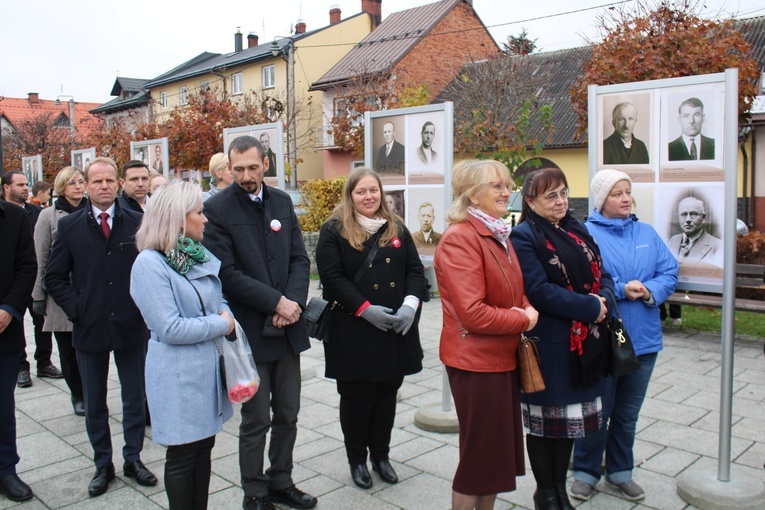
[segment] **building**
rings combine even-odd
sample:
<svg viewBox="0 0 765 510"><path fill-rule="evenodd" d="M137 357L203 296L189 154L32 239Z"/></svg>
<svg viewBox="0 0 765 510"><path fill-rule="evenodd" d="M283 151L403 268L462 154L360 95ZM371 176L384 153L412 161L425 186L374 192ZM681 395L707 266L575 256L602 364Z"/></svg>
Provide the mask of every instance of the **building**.
<svg viewBox="0 0 765 510"><path fill-rule="evenodd" d="M5 135L12 134L20 123L37 118L50 117L54 126L70 130L73 138L77 135L84 135L99 126L100 120L88 112L99 105L99 103L79 102L70 96L59 96L59 99L53 100L40 99L39 94L30 92L27 98L13 98L0 96L0 127Z"/></svg>
<svg viewBox="0 0 765 510"><path fill-rule="evenodd" d="M117 96L112 100L93 109L88 112L104 119L107 129L124 122L126 131L131 132L140 123L147 123L151 121L150 95L142 88L149 80L121 77L117 77L110 95Z"/></svg>

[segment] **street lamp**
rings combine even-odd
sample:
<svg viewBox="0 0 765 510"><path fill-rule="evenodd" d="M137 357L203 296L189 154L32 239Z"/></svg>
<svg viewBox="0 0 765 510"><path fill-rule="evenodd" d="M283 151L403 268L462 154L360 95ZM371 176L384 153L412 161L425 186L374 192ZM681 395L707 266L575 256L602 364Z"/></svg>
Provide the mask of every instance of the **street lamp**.
<svg viewBox="0 0 765 510"><path fill-rule="evenodd" d="M276 41L277 38L287 38L289 42L287 46L288 78L287 77L288 110L287 114L288 126L288 157L292 172L292 177L291 182L293 189L297 188L296 147L296 125L295 102L295 64L294 59L295 47L294 40L290 37L286 37L276 36L272 42L271 47L271 54L276 57L283 53L283 49L279 47Z"/></svg>
<svg viewBox="0 0 765 510"><path fill-rule="evenodd" d="M75 132L74 109L74 100L73 96L65 95L58 95L55 102L56 106L61 106L61 98L69 98L68 102L69 110L69 118L71 137L72 141L76 140L75 139Z"/></svg>

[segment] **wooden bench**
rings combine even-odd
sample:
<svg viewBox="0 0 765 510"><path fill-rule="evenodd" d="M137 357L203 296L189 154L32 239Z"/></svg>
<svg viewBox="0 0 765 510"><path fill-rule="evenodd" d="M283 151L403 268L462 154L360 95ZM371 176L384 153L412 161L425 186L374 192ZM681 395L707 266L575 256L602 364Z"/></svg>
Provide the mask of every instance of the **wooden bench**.
<svg viewBox="0 0 765 510"><path fill-rule="evenodd" d="M749 289L765 291L765 265L751 264L737 264L736 269L736 289ZM722 308L722 296L718 294L704 294L692 291L681 291L673 293L668 299L666 303L671 304L706 307L713 308ZM765 313L765 301L761 300L751 299L736 298L735 303L736 310Z"/></svg>

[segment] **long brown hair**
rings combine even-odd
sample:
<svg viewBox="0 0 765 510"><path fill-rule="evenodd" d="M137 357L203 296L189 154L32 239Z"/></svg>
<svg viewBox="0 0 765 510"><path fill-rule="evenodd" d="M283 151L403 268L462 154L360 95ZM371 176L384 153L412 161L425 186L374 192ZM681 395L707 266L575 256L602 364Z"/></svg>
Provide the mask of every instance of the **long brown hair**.
<svg viewBox="0 0 765 510"><path fill-rule="evenodd" d="M376 171L366 167L358 167L351 172L345 183L342 194L342 200L332 213L331 219L339 221L339 234L345 238L354 249L363 250L363 244L371 235L362 228L356 219L352 196L353 191L357 186L360 180L368 176L374 177L378 183L380 195L380 205L376 216L388 221L377 242L380 247L384 246L399 234L395 219L395 215L386 204L382 183Z"/></svg>

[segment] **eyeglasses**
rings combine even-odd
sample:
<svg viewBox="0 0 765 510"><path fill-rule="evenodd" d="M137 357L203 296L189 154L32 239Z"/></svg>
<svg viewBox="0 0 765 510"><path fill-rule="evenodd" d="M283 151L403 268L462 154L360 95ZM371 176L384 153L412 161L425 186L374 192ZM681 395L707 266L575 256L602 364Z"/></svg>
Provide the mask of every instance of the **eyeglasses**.
<svg viewBox="0 0 765 510"><path fill-rule="evenodd" d="M78 180L72 180L67 183L67 185L71 186L80 185L84 185L86 181L84 179L80 179Z"/></svg>
<svg viewBox="0 0 765 510"><path fill-rule="evenodd" d="M559 199L564 201L568 198L569 194L569 188L565 188L558 192L553 192L548 194L541 197L539 197L543 199L549 203L556 203Z"/></svg>
<svg viewBox="0 0 765 510"><path fill-rule="evenodd" d="M494 181L489 183L490 187L497 193L501 193L507 190L507 191L511 191L511 185L508 184L503 182L498 181Z"/></svg>

